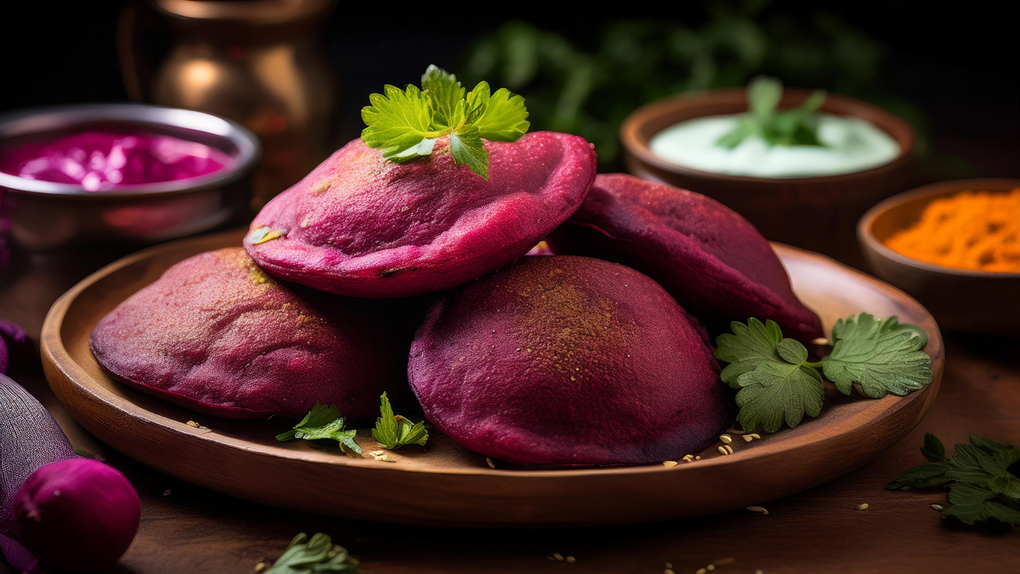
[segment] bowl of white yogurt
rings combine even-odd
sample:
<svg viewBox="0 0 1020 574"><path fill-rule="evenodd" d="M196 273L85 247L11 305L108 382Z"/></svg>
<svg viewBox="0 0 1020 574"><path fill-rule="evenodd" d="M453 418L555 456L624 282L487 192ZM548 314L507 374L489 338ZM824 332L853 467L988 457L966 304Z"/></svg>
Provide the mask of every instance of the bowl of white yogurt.
<svg viewBox="0 0 1020 574"><path fill-rule="evenodd" d="M828 94L816 115L817 145L775 145L758 136L749 136L733 146L719 145L720 138L735 129L748 111L747 91L743 89L703 91L655 102L633 112L621 126L627 168L634 175L691 190L715 198L750 220L767 238L831 255L856 265L863 262L855 240L855 223L869 207L906 187L916 138L908 123L880 107L847 96ZM781 110L798 107L812 95L812 90L785 89L777 107Z"/></svg>

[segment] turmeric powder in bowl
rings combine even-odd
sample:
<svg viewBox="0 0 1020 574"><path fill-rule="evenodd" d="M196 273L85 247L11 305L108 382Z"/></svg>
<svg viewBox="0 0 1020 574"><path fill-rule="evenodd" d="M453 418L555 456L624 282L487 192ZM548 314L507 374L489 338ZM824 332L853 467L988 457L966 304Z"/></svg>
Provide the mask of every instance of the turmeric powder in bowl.
<svg viewBox="0 0 1020 574"><path fill-rule="evenodd" d="M1020 273L1020 187L1009 192L965 191L949 197L934 200L926 206L919 220L912 226L884 240L886 246L901 254L923 262L956 269L1008 273Z"/></svg>

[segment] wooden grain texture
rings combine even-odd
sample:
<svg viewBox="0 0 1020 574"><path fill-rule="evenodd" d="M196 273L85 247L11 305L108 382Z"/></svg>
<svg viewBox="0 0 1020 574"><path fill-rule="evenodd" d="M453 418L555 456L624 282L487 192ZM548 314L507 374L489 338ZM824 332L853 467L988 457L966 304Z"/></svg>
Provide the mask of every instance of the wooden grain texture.
<svg viewBox="0 0 1020 574"><path fill-rule="evenodd" d="M933 314L941 325L960 330L981 334L1020 336L1020 274L953 269L919 261L900 254L885 246L884 242L896 233L916 224L924 210L931 201L952 196L964 191L1008 192L1020 188L1020 179L972 179L931 184L896 195L871 208L860 221L857 230L858 238L869 266L880 277L918 298ZM967 297L960 298L959 293L966 293Z"/></svg>
<svg viewBox="0 0 1020 574"><path fill-rule="evenodd" d="M120 452L182 480L246 499L299 510L365 519L372 518L403 523L454 526L585 526L636 523L704 515L757 504L805 490L859 467L903 436L921 420L937 394L943 363L942 339L934 321L922 307L901 292L823 257L777 245L802 299L830 326L839 318L864 310L921 326L929 333L934 382L921 392L878 400L846 400L833 391L821 416L798 427L750 443L734 442L735 454L722 457L714 444L698 453L704 460L668 468L661 465L604 469L538 470L487 466L484 457L465 450L437 431L425 452L407 448L393 454L396 464L350 457L305 442L279 443L273 437L291 423L287 421L229 421L205 417L121 385L105 374L88 351L88 337L96 323L123 300L159 277L170 266L197 253L238 243L239 234L229 233L164 245L121 260L83 280L55 303L42 328L41 351L44 370L57 397L84 427ZM369 438L361 439L366 452L379 447ZM191 419L208 428L188 426Z"/></svg>
<svg viewBox="0 0 1020 574"><path fill-rule="evenodd" d="M270 508L183 483L123 456L98 441L72 419L48 389L37 357L16 361L12 376L34 393L52 413L76 446L98 455L126 473L142 496L142 524L137 538L115 572L125 574L250 574L259 560L277 555L296 532L324 531L346 546L362 561L365 574L558 573L573 571L614 574L659 574L669 560L677 573L691 574L711 560L732 556L736 562L716 569L719 573L751 574L758 568L767 573L931 573L952 572L1013 573L1020 556L1020 534L958 527L944 522L928 505L946 500L939 491L889 492L881 487L907 467L924 462L917 450L924 432L935 432L948 444L966 440L967 430L1015 444L1020 443L1020 365L1016 360L1016 339L948 335L946 342L948 359L939 395L926 419L906 437L863 468L817 488L768 504L768 517L740 510L702 518L625 527L527 530L431 529L326 517ZM111 250L35 257L16 256L12 267L0 271L0 316L20 322L37 342L44 315L52 302L82 277L123 253ZM577 557L574 565L546 560L553 551ZM871 505L865 512L852 510L863 501Z"/></svg>

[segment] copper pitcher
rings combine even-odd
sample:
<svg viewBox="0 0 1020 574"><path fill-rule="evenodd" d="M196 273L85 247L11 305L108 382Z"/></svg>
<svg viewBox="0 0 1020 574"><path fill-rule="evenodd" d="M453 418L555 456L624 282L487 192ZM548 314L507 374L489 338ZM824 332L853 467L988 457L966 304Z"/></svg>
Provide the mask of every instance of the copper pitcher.
<svg viewBox="0 0 1020 574"><path fill-rule="evenodd" d="M252 207L256 209L298 180L327 155L331 124L338 102L338 88L331 64L318 42L321 26L334 6L334 0L244 0L222 1L179 0L147 0L126 5L119 26L118 50L126 88L131 99L213 113L237 121L260 136L264 147L264 156L254 176ZM156 27L169 31L169 49L157 66L148 65L150 30Z"/></svg>

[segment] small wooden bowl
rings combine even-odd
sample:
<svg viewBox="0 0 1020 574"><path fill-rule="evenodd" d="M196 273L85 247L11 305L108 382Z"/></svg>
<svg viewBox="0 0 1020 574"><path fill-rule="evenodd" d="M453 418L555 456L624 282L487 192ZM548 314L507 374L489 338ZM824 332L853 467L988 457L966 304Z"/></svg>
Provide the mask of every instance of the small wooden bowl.
<svg viewBox="0 0 1020 574"><path fill-rule="evenodd" d="M975 333L1020 336L1020 273L1007 273L961 270L927 263L902 255L883 244L890 236L917 221L924 209L932 200L953 195L962 191L1008 191L1020 187L1020 179L974 179L937 183L900 194L880 203L869 210L859 223L857 233L865 257L875 274L917 298L937 319L944 328Z"/></svg>
<svg viewBox="0 0 1020 574"><path fill-rule="evenodd" d="M821 110L830 114L855 116L865 119L886 132L900 144L900 154L891 162L869 170L832 176L780 179L728 175L701 171L670 162L654 154L649 147L649 142L656 133L681 121L705 116L744 113L748 108L746 89L732 89L701 92L655 102L633 111L622 124L621 135L627 169L636 176L695 191L716 199L741 214L759 229L766 238L824 253L854 264L862 262L853 236L856 223L866 210L877 202L904 188L914 152L915 136L911 127L898 117L876 106L845 96L829 94ZM804 101L813 91L803 89L786 89L779 108L795 107Z"/></svg>

